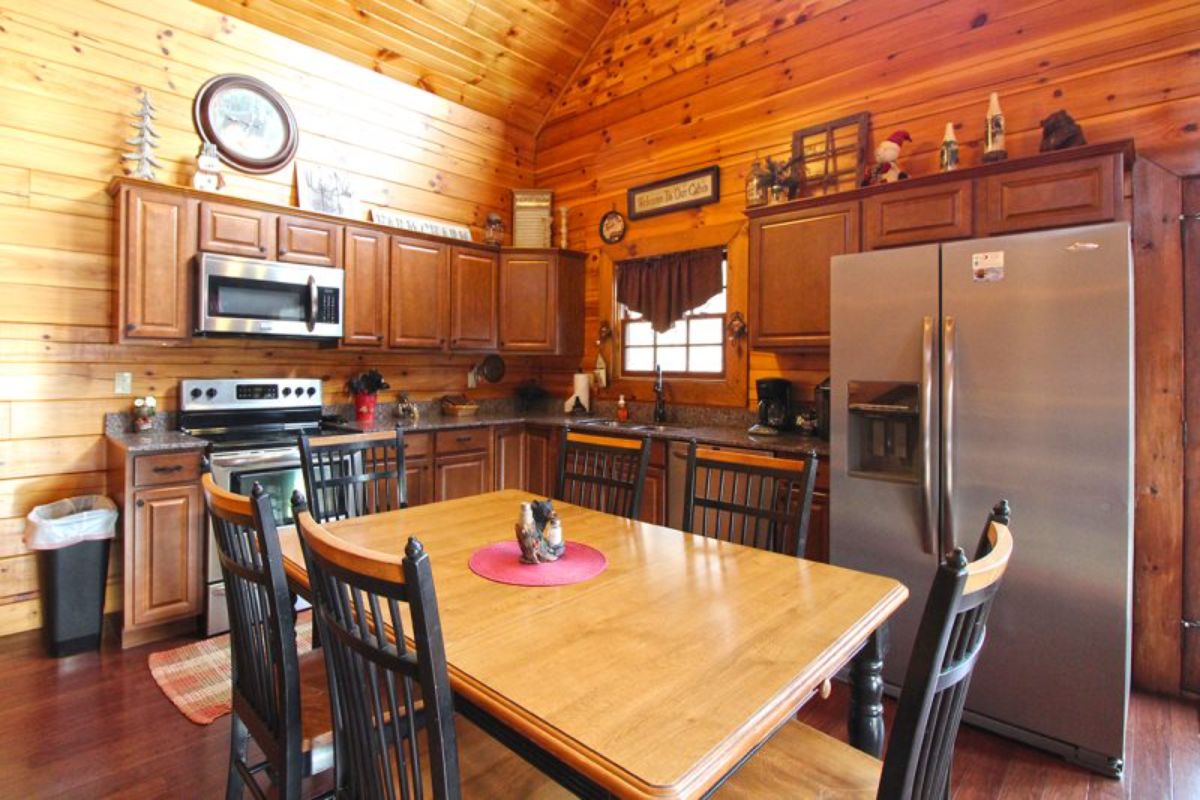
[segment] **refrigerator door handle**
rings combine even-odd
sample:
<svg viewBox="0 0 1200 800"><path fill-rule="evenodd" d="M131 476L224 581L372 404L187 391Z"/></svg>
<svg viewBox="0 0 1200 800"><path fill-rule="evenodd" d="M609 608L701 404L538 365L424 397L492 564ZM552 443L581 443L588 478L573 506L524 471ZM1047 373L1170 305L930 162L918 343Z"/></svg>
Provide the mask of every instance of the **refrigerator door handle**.
<svg viewBox="0 0 1200 800"><path fill-rule="evenodd" d="M956 546L956 537L954 527L954 502L953 498L954 478L954 417L956 350L956 324L953 316L945 316L943 323L942 357L941 435L942 531L941 553L951 552Z"/></svg>
<svg viewBox="0 0 1200 800"><path fill-rule="evenodd" d="M932 425L934 321L933 316L925 316L923 320L922 341L922 365L920 395L920 446L922 450L922 486L924 510L924 547L926 552L936 554L938 522L937 508L933 485L933 450Z"/></svg>

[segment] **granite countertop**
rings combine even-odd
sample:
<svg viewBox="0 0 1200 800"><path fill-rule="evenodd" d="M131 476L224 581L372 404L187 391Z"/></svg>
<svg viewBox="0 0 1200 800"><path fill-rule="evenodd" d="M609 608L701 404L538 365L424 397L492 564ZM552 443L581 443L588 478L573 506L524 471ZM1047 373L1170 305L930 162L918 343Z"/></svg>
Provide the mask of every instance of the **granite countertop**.
<svg viewBox="0 0 1200 800"><path fill-rule="evenodd" d="M786 433L775 436L751 436L744 427L728 425L696 425L684 423L668 423L660 427L647 422L631 421L628 427L606 427L588 421L606 419L602 416L581 417L558 413L534 412L489 412L481 410L477 415L466 417L453 417L437 415L423 415L415 422L408 420L401 422L397 418L379 417L372 426L360 426L352 422L347 426L366 431L391 430L398 427L407 433L435 432L442 430L484 427L509 424L536 424L554 426L566 425L570 428L598 433L627 434L676 441L687 441L694 438L700 443L792 453L816 452L818 456L827 457L829 453L829 443L819 438L801 434Z"/></svg>
<svg viewBox="0 0 1200 800"><path fill-rule="evenodd" d="M189 435L175 430L153 430L142 433L128 432L108 432L108 439L124 449L127 453L134 454L187 450L205 448L208 444L207 440Z"/></svg>

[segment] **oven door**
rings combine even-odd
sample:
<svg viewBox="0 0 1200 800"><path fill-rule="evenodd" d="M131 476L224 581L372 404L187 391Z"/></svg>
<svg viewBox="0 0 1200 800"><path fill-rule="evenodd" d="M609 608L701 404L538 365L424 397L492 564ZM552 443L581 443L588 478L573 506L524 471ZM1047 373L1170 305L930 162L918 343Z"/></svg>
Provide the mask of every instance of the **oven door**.
<svg viewBox="0 0 1200 800"><path fill-rule="evenodd" d="M290 507L291 493L296 489L304 490L303 476L298 447L287 447L248 451L239 451L211 454L210 461L214 482L221 487L238 494L249 495L256 482L262 485L270 498L276 524L280 527L290 527L293 523ZM205 631L210 637L229 629L225 588L215 540L210 526L207 548ZM308 604L298 599L296 609L308 608Z"/></svg>
<svg viewBox="0 0 1200 800"><path fill-rule="evenodd" d="M311 338L340 338L342 334L344 271L339 269L272 262L206 253L200 257L197 333L268 335Z"/></svg>

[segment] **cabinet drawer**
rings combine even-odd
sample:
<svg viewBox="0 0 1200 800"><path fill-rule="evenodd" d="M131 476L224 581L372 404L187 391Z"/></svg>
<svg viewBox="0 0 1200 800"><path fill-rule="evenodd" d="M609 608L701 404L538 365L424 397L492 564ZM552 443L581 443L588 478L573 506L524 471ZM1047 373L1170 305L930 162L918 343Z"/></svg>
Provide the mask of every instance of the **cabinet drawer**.
<svg viewBox="0 0 1200 800"><path fill-rule="evenodd" d="M207 202L200 202L199 247L201 251L255 258L271 258L274 254L274 221L275 215L236 205Z"/></svg>
<svg viewBox="0 0 1200 800"><path fill-rule="evenodd" d="M490 428L479 428L451 430L438 432L436 436L436 448L438 455L449 453L482 450L488 449L491 436Z"/></svg>
<svg viewBox="0 0 1200 800"><path fill-rule="evenodd" d="M138 456L134 463L134 484L139 487L178 483L186 483L199 480L201 456L200 451L189 451L185 452Z"/></svg>
<svg viewBox="0 0 1200 800"><path fill-rule="evenodd" d="M328 222L289 216L279 216L277 227L277 258L281 261L320 266L341 267L342 240L343 226Z"/></svg>
<svg viewBox="0 0 1200 800"><path fill-rule="evenodd" d="M431 450L431 434L405 434L403 438L405 458L408 458L428 456Z"/></svg>
<svg viewBox="0 0 1200 800"><path fill-rule="evenodd" d="M885 247L969 237L972 232L972 184L968 180L904 191L894 191L868 197L863 202L864 248L868 250Z"/></svg>
<svg viewBox="0 0 1200 800"><path fill-rule="evenodd" d="M986 235L1114 220L1122 210L1120 155L1105 155L1077 161L988 176L980 179L981 235Z"/></svg>

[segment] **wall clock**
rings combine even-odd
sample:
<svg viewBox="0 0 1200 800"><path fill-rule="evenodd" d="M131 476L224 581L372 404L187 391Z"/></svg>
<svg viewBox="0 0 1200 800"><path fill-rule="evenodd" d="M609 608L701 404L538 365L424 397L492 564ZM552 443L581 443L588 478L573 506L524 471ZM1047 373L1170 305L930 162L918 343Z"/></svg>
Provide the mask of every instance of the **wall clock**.
<svg viewBox="0 0 1200 800"><path fill-rule="evenodd" d="M603 215L600 221L599 228L599 233L602 240L608 244L614 244L620 242L624 237L626 232L627 226L625 218L616 210L612 210Z"/></svg>
<svg viewBox="0 0 1200 800"><path fill-rule="evenodd" d="M240 171L259 174L277 171L287 165L295 154L298 143L298 130L292 111L280 95L260 80L244 75L228 74L214 77L201 87L194 100L193 113L195 127L203 140L215 144L221 160Z"/></svg>

